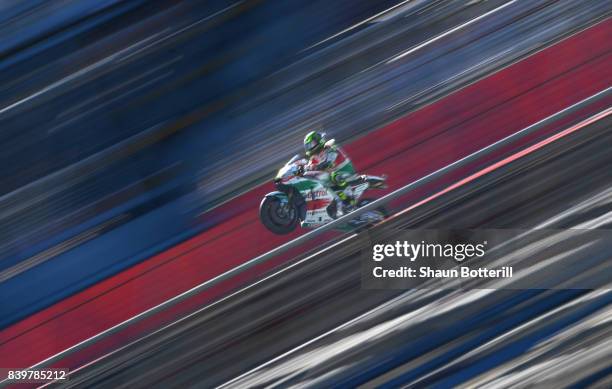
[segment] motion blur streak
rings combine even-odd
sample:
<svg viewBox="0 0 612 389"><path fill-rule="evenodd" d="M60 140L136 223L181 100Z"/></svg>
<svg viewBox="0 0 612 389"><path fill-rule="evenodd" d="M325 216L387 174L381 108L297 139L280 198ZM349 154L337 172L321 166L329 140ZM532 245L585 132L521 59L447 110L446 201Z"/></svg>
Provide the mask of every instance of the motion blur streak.
<svg viewBox="0 0 612 389"><path fill-rule="evenodd" d="M478 172L411 206L397 213L381 224L388 223L394 219L399 218L407 213L463 186L468 184L540 149L550 144L574 133L590 125L607 118L612 112L612 107L573 126L551 136ZM252 376L257 372L300 351L311 344L327 337L333 333L345 328L357 320L361 320L365 317L370 316L382 308L377 306L375 309L364 314L297 347L234 379L223 386L231 385L239 382L243 385L251 386L264 383L259 381L249 382L241 382L243 377ZM383 328L371 328L376 334L360 334L361 341L369 341L373 337L393 331L397 331L397 327L401 322L409 320L413 322L418 315L418 311L413 311L406 317L398 318L391 322L384 324ZM312 356L306 356L305 362L311 363L314 357L318 363L323 363L320 358L326 359L326 351L317 350ZM331 357L348 350L345 346L338 346L339 350L335 350L328 355ZM607 131L612 123L612 120L606 120L604 125L600 127ZM349 345L355 341L354 339L344 339L340 342ZM288 369L292 371L295 366L295 360L288 364ZM446 310L443 306L437 306L437 314ZM535 320L543 320L553 314L549 313ZM288 371L279 372L279 379L286 375ZM266 381L271 378L271 374L264 374ZM581 225L574 225L573 228L586 228ZM512 263L511 260L502 262L507 265ZM351 243L342 240L342 245ZM597 293L598 296L607 292L603 291ZM531 250L520 249L526 251L533 255ZM477 292L476 299L482 298ZM499 285L507 281L497 281ZM608 219L606 224L611 223L612 219ZM320 257L326 252L319 252ZM493 289L492 284L486 287ZM486 295L491 292L481 292ZM352 235L349 239L356 239ZM563 309L559 308L552 312ZM549 223L549 228L553 228Z"/></svg>
<svg viewBox="0 0 612 389"><path fill-rule="evenodd" d="M581 129L586 126L605 118L612 113L612 108L609 108L604 111L597 114L569 128L559 132L548 138L534 145L530 146L519 152L508 157L453 184L441 191L420 201L413 205L391 216L390 218L398 217L446 193L456 189L476 179L520 158L561 138Z"/></svg>
<svg viewBox="0 0 612 389"><path fill-rule="evenodd" d="M454 0L438 11L420 13L417 19L406 13L370 27L303 58L274 75L273 80L241 92L231 99L236 104L218 121L206 115L207 109L189 111L194 97L179 102L169 95L162 109L128 110L142 130L135 136L131 127L121 142L95 153L97 157L75 162L59 175L37 180L22 193L12 192L3 205L15 210L3 220L1 268L6 269L3 276L17 278L7 282L0 296L22 296L18 308L11 297L6 299L0 323L3 327L131 266L201 231L248 209L250 204L233 204L213 214L207 213L195 227L190 216L230 198L269 178L270 172L294 152L305 127L315 122L326 123L340 140L351 139L443 96L603 18L608 7L600 2L544 1L514 3L489 18L485 18L392 65L383 65L399 48L412 47L503 3L499 1L478 2L468 7ZM121 101L150 93L148 89L124 97L114 105L96 111L54 134L60 144L86 138L90 142L109 143L106 111L117 105L126 110ZM28 172L54 168L49 164L65 162L63 153L41 165L15 166L23 157L35 159L42 155L37 149L6 158L9 180L27 180ZM43 127L54 130L69 118L29 121L47 115L45 104L9 122L26 130ZM77 93L91 93L94 100L101 90L84 86L55 101L65 113ZM128 82L143 74L140 68L133 73L114 67L110 78ZM176 119L153 120L151 114L183 106L186 110ZM8 136L10 154L32 139L16 131L14 139ZM188 50L181 61L172 63L172 79L185 76L184 63L192 54ZM176 58L175 51L158 59L140 58L140 67L153 62L155 68ZM38 255L30 267L6 268L41 253L44 248L58 255ZM61 243L70 236L81 243L68 251ZM509 96L515 89L498 86L490 91ZM95 235L86 234L102 226L104 233L97 239L83 239ZM572 57L552 64L563 67L575 63ZM90 150L81 145L69 147L72 153ZM119 86L102 84L102 94ZM594 34L584 46L598 46ZM104 132L88 132L91 126L103 126ZM125 121L113 116L112 128ZM222 136L228 133L236 134L229 143ZM252 141L253 132L267 144ZM208 89L188 85L201 93ZM448 107L451 116L460 111ZM82 256L88 257L87 266L83 266ZM192 129L196 122L206 128ZM30 286L37 285L36 294Z"/></svg>
<svg viewBox="0 0 612 389"><path fill-rule="evenodd" d="M490 385L507 382L548 387L598 382L605 374L610 351L606 342L600 342L609 332L608 319L612 304L609 279L601 279L601 290L495 290L503 280L483 281L482 290L360 290L360 252L368 233L353 236L336 247L288 269L180 323L180 328L170 328L131 346L75 373L71 385L87 384L92 387L166 384L239 387L272 386L368 387ZM599 207L609 206L610 197L600 195L609 191L612 135L608 116L539 149L397 218L375 228L391 237L401 228L504 228L508 226L529 228L554 219L549 228L573 228L598 216L594 213L578 211L568 214L566 205L596 199ZM553 368L560 361L564 361L564 369ZM521 196L514 196L517 187L522 187ZM512 253L513 261L525 254ZM604 263L611 258L604 255L599 259ZM542 250L547 250L546 245L535 243Z"/></svg>
<svg viewBox="0 0 612 389"><path fill-rule="evenodd" d="M391 188L397 187L497 140L597 92L610 85L612 80L608 65L611 57L609 34L612 23L609 19L530 57L347 145L348 151L362 171L389 174ZM269 190L265 185L224 204L228 209L243 210L230 219L208 230L199 236L74 295L3 330L0 334L0 365L10 362L18 365L29 366L89 337L257 255L271 249L290 238L272 236L259 225L254 211L263 193ZM258 269L244 277L216 288L154 322L149 322L130 333L110 339L91 352L87 358L82 354L64 362L72 366L123 344L135 335L157 326L180 312L189 310L224 294L231 288L257 276L265 269ZM26 344L37 344L36 349L27 348ZM413 195L414 200L425 193L418 192ZM55 337L61 327L61 338ZM497 129L491 132L491 124Z"/></svg>
<svg viewBox="0 0 612 389"><path fill-rule="evenodd" d="M454 169L386 204L393 217L363 232L330 231L122 330L53 363L74 370L67 387L317 386L321 387L478 386L611 386L609 330L612 296L608 274L611 253L586 244L554 256L546 242L563 240L563 233L532 241L527 234L515 238L524 247L502 258L508 265L535 251L546 257L532 277L554 281L561 288L572 280L589 278L600 290L510 290L515 280L474 281L481 290L361 290L359 256L364 244L379 236L392 239L404 228L611 228L611 212L612 3L598 0L469 0L305 0L191 1L139 0L8 0L0 4L0 276L0 366L28 368L70 348L301 235L300 229L286 236L273 235L258 221L257 208L276 168L299 150L305 132L321 126L346 149L359 172L389 176L387 194L597 94L600 98L479 159ZM547 277L548 266L570 255L594 267Z"/></svg>
<svg viewBox="0 0 612 389"><path fill-rule="evenodd" d="M498 8L492 10L472 19L467 22L449 30L435 37L404 52L389 60L388 59L388 63L392 63L405 57L428 45L432 44L445 37L459 30L467 27L481 19L501 10L508 6L512 5L516 0L512 0L504 4Z"/></svg>

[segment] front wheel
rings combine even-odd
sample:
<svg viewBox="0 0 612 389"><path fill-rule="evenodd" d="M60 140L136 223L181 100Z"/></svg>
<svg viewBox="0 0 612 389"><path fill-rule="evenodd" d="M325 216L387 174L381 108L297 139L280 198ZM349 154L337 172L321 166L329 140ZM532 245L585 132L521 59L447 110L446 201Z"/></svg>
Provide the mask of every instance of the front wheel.
<svg viewBox="0 0 612 389"><path fill-rule="evenodd" d="M282 201L275 197L265 197L260 205L259 214L261 222L267 229L276 234L283 235L292 232L298 226L298 213L295 205L291 202Z"/></svg>

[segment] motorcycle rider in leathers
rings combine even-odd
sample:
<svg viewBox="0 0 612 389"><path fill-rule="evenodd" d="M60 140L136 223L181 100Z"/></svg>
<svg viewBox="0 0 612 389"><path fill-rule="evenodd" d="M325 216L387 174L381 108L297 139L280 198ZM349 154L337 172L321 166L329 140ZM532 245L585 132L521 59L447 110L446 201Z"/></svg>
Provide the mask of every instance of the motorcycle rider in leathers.
<svg viewBox="0 0 612 389"><path fill-rule="evenodd" d="M307 174L312 174L316 176L319 172L325 172L329 173L329 181L330 187L338 196L342 201L342 207L341 214L350 211L355 205L355 201L349 183L358 178L352 163L348 157L335 143L335 139L326 140L325 135L316 131L311 131L304 137L304 146L306 155L308 161L304 168Z"/></svg>

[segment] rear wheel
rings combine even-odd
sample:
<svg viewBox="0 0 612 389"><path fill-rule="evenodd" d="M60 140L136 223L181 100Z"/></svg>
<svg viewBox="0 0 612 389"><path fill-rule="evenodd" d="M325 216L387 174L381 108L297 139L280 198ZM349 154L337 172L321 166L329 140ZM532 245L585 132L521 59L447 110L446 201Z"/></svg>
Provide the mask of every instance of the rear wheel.
<svg viewBox="0 0 612 389"><path fill-rule="evenodd" d="M283 201L275 197L265 197L260 206L259 214L262 224L273 233L281 235L290 233L297 227L298 221L298 213L294 204Z"/></svg>
<svg viewBox="0 0 612 389"><path fill-rule="evenodd" d="M389 212L388 211L384 206L380 206L371 211L377 213L380 215L381 219L387 218L389 216ZM357 206L359 208L363 207L372 202L376 200L374 199L366 199L368 198L360 200Z"/></svg>
<svg viewBox="0 0 612 389"><path fill-rule="evenodd" d="M356 232L360 232L377 223L383 220L389 216L388 212L385 207L381 206L376 208L361 215L354 219L349 222L353 227L357 227ZM361 208L374 201L373 199L363 199L358 202L357 208Z"/></svg>
<svg viewBox="0 0 612 389"><path fill-rule="evenodd" d="M381 178L369 176L364 176L366 177L365 179L368 183L370 188L377 189L385 189L386 187L386 181L384 177Z"/></svg>

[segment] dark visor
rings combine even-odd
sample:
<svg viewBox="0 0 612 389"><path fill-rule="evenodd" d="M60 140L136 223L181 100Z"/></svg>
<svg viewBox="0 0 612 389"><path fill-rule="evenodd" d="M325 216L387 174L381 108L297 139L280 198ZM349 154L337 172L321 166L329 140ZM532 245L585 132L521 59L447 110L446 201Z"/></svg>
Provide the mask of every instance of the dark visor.
<svg viewBox="0 0 612 389"><path fill-rule="evenodd" d="M311 140L311 141L307 143L307 150L312 150L317 146L318 142L315 140Z"/></svg>

